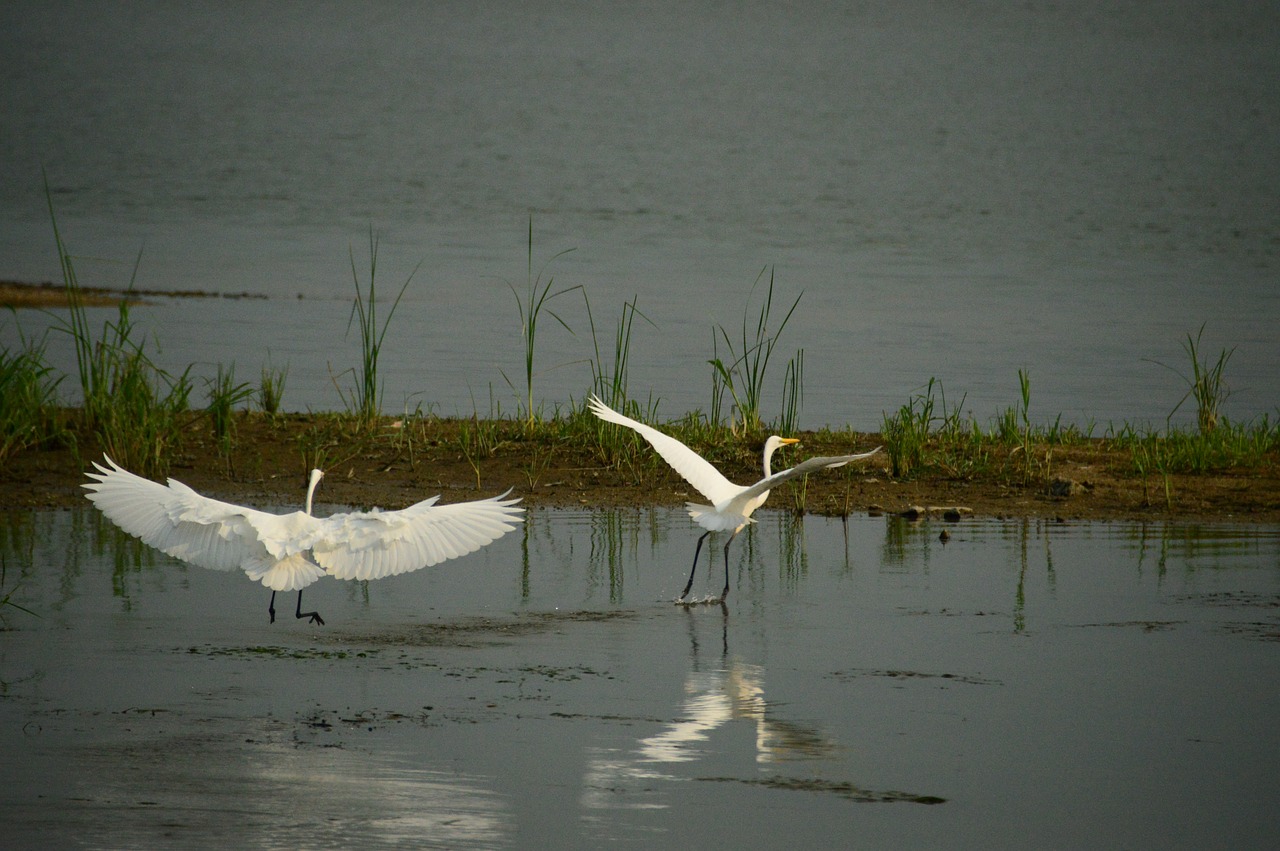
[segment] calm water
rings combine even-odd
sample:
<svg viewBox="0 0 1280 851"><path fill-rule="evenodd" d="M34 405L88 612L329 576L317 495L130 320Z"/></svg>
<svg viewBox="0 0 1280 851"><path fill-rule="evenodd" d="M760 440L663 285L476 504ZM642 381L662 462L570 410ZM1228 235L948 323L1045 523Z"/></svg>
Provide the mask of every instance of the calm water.
<svg viewBox="0 0 1280 851"><path fill-rule="evenodd" d="M794 520L770 511L735 547L728 607L673 607L696 536L682 513L533 511L525 529L460 562L366 585L321 581L306 592L329 623L266 622L267 592L242 577L192 568L134 545L88 510L3 514L4 593L39 617L6 607L0 645L0 811L8 847L353 847L661 846L780 847L1051 847L1274 847L1280 836L1273 799L1280 772L1280 536L1275 528L964 521L943 546L938 524L867 518Z"/></svg>
<svg viewBox="0 0 1280 851"><path fill-rule="evenodd" d="M262 293L269 301L156 305L137 312L172 367L233 362L252 381L264 363L289 367L287 406L336 409L357 344L343 335L352 288L350 248L363 275L370 227L381 233L379 277L388 293L424 261L385 341L386 405L465 414L513 405L522 362L516 306L506 283L525 284L527 224L533 215L535 267L574 247L546 268L558 287L583 287L605 338L632 295L656 327L636 326L631 392L660 397L667 416L709 406L713 327L741 328L744 300L761 268L775 269L779 301L805 295L775 354L767 413L777 412L786 358L805 348L805 424L872 427L933 376L982 421L1015 402L1019 367L1033 376L1033 414L1077 423L1162 422L1185 388L1154 360L1185 369L1180 343L1203 323L1209 352L1233 346L1231 415L1274 414L1280 393L1278 265L1280 180L1280 13L1275 4L954 4L920 1L891 4L554 3L182 4L6 3L1 11L0 277L59 279L40 168L46 168L59 221L85 284L125 285L140 250L139 287ZM576 337L551 324L541 331L538 396L551 407L585 392L592 345L580 290L555 302ZM12 345L18 327L6 318L0 336ZM36 334L44 320L24 314L23 327ZM70 366L61 338L50 354Z"/></svg>

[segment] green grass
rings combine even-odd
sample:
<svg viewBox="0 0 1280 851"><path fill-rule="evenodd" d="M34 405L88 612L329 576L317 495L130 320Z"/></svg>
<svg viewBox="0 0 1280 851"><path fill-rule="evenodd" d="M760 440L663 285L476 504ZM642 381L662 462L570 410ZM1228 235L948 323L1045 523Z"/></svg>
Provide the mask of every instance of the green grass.
<svg viewBox="0 0 1280 851"><path fill-rule="evenodd" d="M56 391L63 378L45 363L45 341L29 341L19 330L21 346L13 352L7 347L0 352L0 462L23 450L46 443L62 434L63 429L56 409Z"/></svg>
<svg viewBox="0 0 1280 851"><path fill-rule="evenodd" d="M1019 369L1019 404L1001 410L986 428L974 418L960 415L962 405L948 409L941 383L932 378L894 413L884 413L881 430L892 475L899 478L940 474L960 479L997 475L1031 486L1052 479L1054 449L1083 444L1093 438L1093 427L1063 426L1060 415L1047 425L1036 425L1031 416L1031 383L1029 374ZM1280 449L1280 426L1265 415L1248 423L1236 423L1219 414L1212 430L1167 428L1161 431L1125 425L1108 430L1101 440L1109 447L1129 454L1132 471L1145 481L1157 478L1163 485L1173 473L1203 474L1235 468L1255 468L1274 462L1274 453Z"/></svg>
<svg viewBox="0 0 1280 851"><path fill-rule="evenodd" d="M739 342L736 346L724 326L717 326L718 336L713 330L713 356L709 363L713 369L712 403L711 408L713 420L720 421L723 393L728 392L732 400L731 427L748 434L758 434L763 428L761 413L765 377L774 348L796 309L803 294L797 296L774 331L770 330L773 309L774 275L770 269L768 282L753 328L750 319L750 295L744 311ZM763 269L752 286L752 295L765 274ZM728 355L722 359L719 351L720 340L724 345Z"/></svg>
<svg viewBox="0 0 1280 851"><path fill-rule="evenodd" d="M283 398L284 389L288 373L288 366L277 368L268 365L262 367L260 381L256 396L256 400L260 409L266 414L273 416L279 413Z"/></svg>
<svg viewBox="0 0 1280 851"><path fill-rule="evenodd" d="M46 183L50 214L69 307L68 314L54 327L72 336L76 355L78 377L83 399L82 418L104 451L119 463L143 475L154 476L167 472L170 457L181 444L183 426L190 421L191 366L175 377L154 365L131 319L128 298L122 299L114 321L106 320L97 336L90 328L72 257L59 233L51 196ZM141 258L139 254L126 294L132 290Z"/></svg>
<svg viewBox="0 0 1280 851"><path fill-rule="evenodd" d="M1201 324L1194 339L1188 332L1183 348L1191 362L1191 371L1189 375L1158 361L1154 362L1180 376L1188 386L1187 392L1168 415L1170 420L1188 399L1195 399L1197 424L1201 433L1206 435L1214 431L1222 417L1222 408L1230 394L1224 379L1226 366L1236 348L1220 350L1216 360L1211 363L1201 352L1201 345L1205 324Z"/></svg>
<svg viewBox="0 0 1280 851"><path fill-rule="evenodd" d="M220 453L225 459L229 459L234 442L235 426L233 414L236 406L243 403L252 397L254 391L248 383L236 384L234 378L234 363L225 369L222 364L218 364L216 378L207 380L208 406L206 410L210 418Z"/></svg>
<svg viewBox="0 0 1280 851"><path fill-rule="evenodd" d="M381 412L382 385L378 377L379 360L388 327L405 292L425 259L417 264L402 286L382 324L378 324L378 302L376 292L378 237L371 228L369 235L369 276L367 294L362 292L353 249L349 250L352 271L356 294L348 324L348 332L353 322L357 324L360 332L362 357L360 367L355 373L355 388L350 396L343 394L348 410L366 425L373 423Z"/></svg>
<svg viewBox="0 0 1280 851"><path fill-rule="evenodd" d="M540 321L544 314L552 318L572 335L572 329L550 306L555 299L570 292L583 289L580 285L565 288L552 292L555 277L548 277L544 283L543 275L550 263L576 249L565 249L556 254L541 267L536 277L533 272L533 249L532 218L529 218L526 287L523 295L508 281L508 286L516 300L520 320L523 345L525 389L524 416L529 427L533 429L542 412L534 403L534 391L536 340ZM514 390L514 385L504 372L503 377Z"/></svg>
<svg viewBox="0 0 1280 851"><path fill-rule="evenodd" d="M69 307L53 328L71 335L76 360L75 377L84 401L73 422L57 405L57 392L65 378L46 365L43 340L0 352L0 458L58 439L76 447L86 434L124 466L148 476L163 475L192 423L208 415L220 453L229 457L235 440L235 411L255 394L222 365L207 386L208 406L202 413L190 411L191 367L174 376L156 367L125 299L99 329L90 326L71 254L60 235L50 193L45 189ZM800 295L783 311L774 309L775 279L761 272L753 285L738 335L713 325L712 399L710 408L661 422L657 396L632 393L629 372L638 319L656 329L634 298L624 302L610 337L598 324L583 290L591 336L590 391L629 416L661 427L715 463L753 463L765 421L762 405L769 365L781 335L798 308ZM1063 426L1060 415L1042 426L1034 419L1031 375L1018 369L1016 401L984 422L963 413L966 396L950 406L942 383L932 378L882 419L881 432L892 477L939 475L960 479L994 476L1029 487L1052 478L1055 451L1093 439L1094 427ZM491 392L488 417L474 413L457 440L457 448L476 471L503 446L524 441L532 453L526 475L532 487L558 452L587 447L601 463L614 466L640 482L666 475L664 464L634 432L598 420L579 402L545 415L534 394L538 332L547 316L572 333L569 324L550 308L554 300L581 287L555 288L546 266L568 252L557 253L534 274L532 223L530 219L525 292L508 284L519 306L525 377L513 418L505 419ZM1108 429L1101 442L1129 455L1131 472L1152 485L1153 498L1172 502L1171 476L1275 465L1280 442L1280 417L1234 423L1221 412L1227 397L1226 371L1234 348L1206 355L1202 327L1182 344L1191 366L1180 374L1189 386L1160 431L1126 424ZM414 462L428 425L421 411L407 412L396 428L380 429L378 363L391 319L421 263L410 274L384 317L376 286L378 239L370 229L368 288L363 290L351 250L356 296L348 326L359 324L363 352L354 392L344 396L345 414L319 415L297 442L304 469L339 465L380 441L393 440ZM783 375L781 411L771 424L784 434L796 431L803 398L804 349L797 349ZM255 400L265 413L278 413L288 369L263 368ZM1194 428L1174 428L1172 417L1190 398L1198 409ZM843 431L836 442L854 446L865 437ZM802 482L794 498L802 510L805 497ZM732 407L723 417L726 393ZM750 304L758 289L762 301Z"/></svg>

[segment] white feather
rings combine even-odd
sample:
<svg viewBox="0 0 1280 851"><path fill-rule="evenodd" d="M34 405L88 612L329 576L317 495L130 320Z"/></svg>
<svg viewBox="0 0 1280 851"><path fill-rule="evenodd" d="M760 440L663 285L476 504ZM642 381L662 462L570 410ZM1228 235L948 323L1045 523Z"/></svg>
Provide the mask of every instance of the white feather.
<svg viewBox="0 0 1280 851"><path fill-rule="evenodd" d="M167 554L199 566L220 570L239 569L274 591L301 590L327 573L340 579L374 579L406 572L471 553L515 528L523 512L508 495L436 507L436 496L402 510L341 513L323 519L309 515L311 496L321 476L314 472L308 493L307 510L278 515L205 497L178 481L169 478L167 486L135 475L104 456L107 466L95 463L87 496L107 517L127 532Z"/></svg>
<svg viewBox="0 0 1280 851"><path fill-rule="evenodd" d="M416 570L471 553L514 529L523 511L515 506L519 499L506 499L505 494L489 499L438 506L436 496L399 511L377 511L335 515L324 520L312 548L313 557L332 576L339 579L375 579Z"/></svg>
<svg viewBox="0 0 1280 851"><path fill-rule="evenodd" d="M678 440L611 409L595 396L590 396L588 403L593 413L601 419L631 428L644 437L673 468L710 501L710 505L687 503L688 512L697 524L711 531L737 530L750 521L751 514L765 502L771 489L781 483L817 470L842 466L852 461L868 458L879 451L879 447L869 452L843 456L811 458L791 468L775 473L770 472L771 458L776 449L790 441L773 435L766 442L763 455L764 477L752 485L745 486L732 483L707 461Z"/></svg>
<svg viewBox="0 0 1280 851"><path fill-rule="evenodd" d="M812 458L777 474L771 473L771 458L778 447L798 441L773 435L766 440L762 456L763 477L753 484L745 486L732 483L703 458L676 439L609 408L593 394L588 401L590 409L599 418L634 430L647 440L665 461L709 500L710 504L686 503L687 510L694 522L706 530L731 532L729 540L750 522L752 513L766 501L772 487L789 480L818 470L842 466L852 461L868 458L879 451L879 447L869 452L850 455ZM688 582L679 600L683 601L691 587L704 534L699 540ZM724 592L718 600L722 602L729 591L728 541L724 549L726 578Z"/></svg>

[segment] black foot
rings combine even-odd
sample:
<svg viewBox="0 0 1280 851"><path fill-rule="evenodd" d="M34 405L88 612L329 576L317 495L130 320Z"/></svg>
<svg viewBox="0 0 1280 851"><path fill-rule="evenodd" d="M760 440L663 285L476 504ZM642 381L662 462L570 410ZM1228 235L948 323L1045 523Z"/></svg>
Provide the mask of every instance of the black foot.
<svg viewBox="0 0 1280 851"><path fill-rule="evenodd" d="M297 599L296 618L299 619L309 617L311 623L315 624L324 625L324 622L318 612L314 611L306 613L302 613L300 609L301 601L301 590L299 590Z"/></svg>

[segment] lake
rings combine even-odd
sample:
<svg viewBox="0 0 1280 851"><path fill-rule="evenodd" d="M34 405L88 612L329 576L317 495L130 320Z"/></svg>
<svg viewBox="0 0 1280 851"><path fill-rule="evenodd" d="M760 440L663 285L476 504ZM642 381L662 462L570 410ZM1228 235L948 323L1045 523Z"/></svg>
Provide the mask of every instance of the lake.
<svg viewBox="0 0 1280 851"><path fill-rule="evenodd" d="M701 846L984 847L1273 847L1280 838L1272 794L1280 777L1280 535L1271 527L977 520L909 523L899 518L826 518L765 511L731 549L731 591L725 606L675 607L698 532L681 510L531 511L526 526L466 559L367 584L323 580L307 589L305 605L324 614L323 628L287 616L294 595L282 595L281 617L268 624L266 590L241 576L189 567L139 545L87 509L0 514L3 595L32 613L5 606L0 641L0 812L8 847L500 847ZM695 583L695 594L720 588L720 567Z"/></svg>
<svg viewBox="0 0 1280 851"><path fill-rule="evenodd" d="M875 428L932 377L944 383L949 403L985 423L1018 400L1018 369L1032 376L1031 417L1103 430L1124 422L1162 426L1186 391L1184 342L1203 326L1206 355L1230 349L1228 415L1240 420L1275 414L1280 391L1279 293L1280 198L1280 12L1273 4L1039 4L898 3L510 3L263 4L15 2L0 8L0 114L0 278L60 281L48 201L84 284L146 288L256 294L266 300L155 302L134 312L162 367L207 378L221 362L255 384L264 365L288 369L287 409L341 409L360 350L348 323L354 271L368 279L370 230L379 235L377 278L384 305L413 276L381 353L385 411L512 412L525 385L517 291L537 277L569 292L550 303L572 334L545 314L536 342L535 399L550 412L587 392L595 331L607 352L624 302L634 298L646 318L633 328L630 392L671 417L711 406L711 366L759 315L762 272L776 283L772 330L799 296L765 376L765 419L779 415L786 363L804 349L802 425ZM37 338L51 320L30 312L0 320L0 341L16 346L20 329ZM48 357L62 370L74 364L65 336L52 337ZM1195 422L1186 405L1172 421Z"/></svg>

